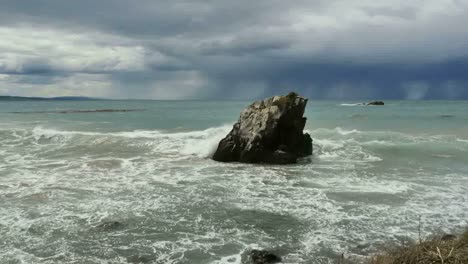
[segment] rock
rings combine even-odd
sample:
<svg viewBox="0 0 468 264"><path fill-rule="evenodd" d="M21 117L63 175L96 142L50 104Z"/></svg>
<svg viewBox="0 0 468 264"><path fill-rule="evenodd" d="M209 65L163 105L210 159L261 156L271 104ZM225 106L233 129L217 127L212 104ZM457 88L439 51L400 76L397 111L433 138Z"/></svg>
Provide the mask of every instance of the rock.
<svg viewBox="0 0 468 264"><path fill-rule="evenodd" d="M368 106L380 106L385 105L383 101L373 101L366 104Z"/></svg>
<svg viewBox="0 0 468 264"><path fill-rule="evenodd" d="M249 257L250 263L255 264L264 264L277 263L282 261L281 257L278 256L268 251L264 250L252 250Z"/></svg>
<svg viewBox="0 0 468 264"><path fill-rule="evenodd" d="M299 96L295 93L290 93L285 96L276 96L260 101L255 102L242 111L238 122L234 124L233 128L229 134L222 140L221 140L213 157L214 160L224 162L264 163L275 164L287 164L296 163L298 158L310 155L312 154L312 140L309 134L302 133L306 123L306 118L303 116L308 99Z"/></svg>

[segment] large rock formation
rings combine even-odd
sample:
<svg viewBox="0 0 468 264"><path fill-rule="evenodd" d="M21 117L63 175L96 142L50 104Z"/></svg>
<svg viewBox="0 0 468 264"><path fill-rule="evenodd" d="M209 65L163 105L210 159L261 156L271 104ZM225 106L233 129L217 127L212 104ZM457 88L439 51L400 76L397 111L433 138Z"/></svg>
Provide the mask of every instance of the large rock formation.
<svg viewBox="0 0 468 264"><path fill-rule="evenodd" d="M230 162L260 163L283 164L296 163L298 158L312 154L312 140L309 134L302 133L306 123L306 118L303 116L308 99L299 96L295 93L291 93L285 96L276 96L260 101L255 102L242 111L238 122L234 124L232 131L221 141L213 157L215 161Z"/></svg>

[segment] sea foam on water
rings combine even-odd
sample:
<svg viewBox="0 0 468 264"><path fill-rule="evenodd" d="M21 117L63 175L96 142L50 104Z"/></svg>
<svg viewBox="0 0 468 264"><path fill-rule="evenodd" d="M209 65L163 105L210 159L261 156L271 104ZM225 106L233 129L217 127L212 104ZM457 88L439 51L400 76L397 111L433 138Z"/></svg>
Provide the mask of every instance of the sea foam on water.
<svg viewBox="0 0 468 264"><path fill-rule="evenodd" d="M128 114L139 115L140 119L151 120L164 109L156 103L134 108L149 108L148 112L128 113L107 113L98 118L92 115L22 115L20 124L15 115L0 114L0 236L6 242L0 248L0 262L51 263L71 262L88 263L114 262L125 263L130 259L146 258L157 263L239 263L247 250L268 248L280 250L284 263L301 263L311 259L331 261L342 254L362 257L377 250L375 246L390 239L395 242L418 237L419 229L426 235L441 227L448 233L467 226L468 144L458 113L451 113L455 118L438 118L423 105L424 110L403 112L402 107L371 109L363 107L338 107L335 102L324 104L310 102L311 108L306 114L309 118L307 129L314 139L314 153L309 161L287 166L256 165L235 163L229 164L214 162L210 158L219 141L230 131L232 122L226 116L236 118L240 104L235 104L224 113L191 121L175 122L172 117L161 123L126 119ZM95 227L113 220L123 224L118 230L100 230ZM408 128L409 124L423 126L426 116L434 116L424 128ZM419 114L422 122L404 119ZM352 119L354 114L365 115L366 119ZM176 109L184 109L188 103L181 103ZM203 110L203 103L191 103ZM396 112L401 117L389 119Z"/></svg>

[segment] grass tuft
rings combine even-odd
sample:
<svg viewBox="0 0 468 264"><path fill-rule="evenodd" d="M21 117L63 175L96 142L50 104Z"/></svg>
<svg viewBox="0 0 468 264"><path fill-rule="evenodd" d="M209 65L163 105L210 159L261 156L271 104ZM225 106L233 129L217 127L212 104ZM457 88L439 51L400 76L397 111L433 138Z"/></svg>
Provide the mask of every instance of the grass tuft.
<svg viewBox="0 0 468 264"><path fill-rule="evenodd" d="M373 257L369 260L368 264L468 264L468 230L458 237L448 235L442 236L437 236L420 242L416 244L405 246L390 250L382 254Z"/></svg>

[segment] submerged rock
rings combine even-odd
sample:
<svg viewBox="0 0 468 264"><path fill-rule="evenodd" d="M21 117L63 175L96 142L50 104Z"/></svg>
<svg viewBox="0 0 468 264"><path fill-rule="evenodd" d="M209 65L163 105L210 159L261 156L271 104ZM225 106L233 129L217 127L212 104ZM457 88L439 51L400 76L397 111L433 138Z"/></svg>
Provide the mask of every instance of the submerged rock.
<svg viewBox="0 0 468 264"><path fill-rule="evenodd" d="M100 229L104 231L110 231L122 228L124 225L123 223L116 221L107 221L98 225L96 228Z"/></svg>
<svg viewBox="0 0 468 264"><path fill-rule="evenodd" d="M369 106L381 106L386 104L382 101L373 101L366 104Z"/></svg>
<svg viewBox="0 0 468 264"><path fill-rule="evenodd" d="M127 262L129 263L140 264L149 263L153 261L153 258L150 256L146 256L137 255L133 256L127 257Z"/></svg>
<svg viewBox="0 0 468 264"><path fill-rule="evenodd" d="M438 117L443 118L454 118L457 116L451 115L441 115Z"/></svg>
<svg viewBox="0 0 468 264"><path fill-rule="evenodd" d="M271 252L264 250L252 250L249 255L249 259L250 263L255 264L263 264L278 263L282 261L281 257L280 257L276 255Z"/></svg>
<svg viewBox="0 0 468 264"><path fill-rule="evenodd" d="M456 240L457 238L457 236L450 234L444 234L441 238L442 241L449 241Z"/></svg>
<svg viewBox="0 0 468 264"><path fill-rule="evenodd" d="M229 134L221 141L213 157L214 160L224 162L266 163L275 164L285 164L296 163L298 158L310 155L312 154L312 140L309 134L302 133L306 123L306 118L303 116L308 99L299 96L295 93L290 93L285 96L276 96L260 101L255 102L242 111L238 122L234 124L233 128Z"/></svg>

